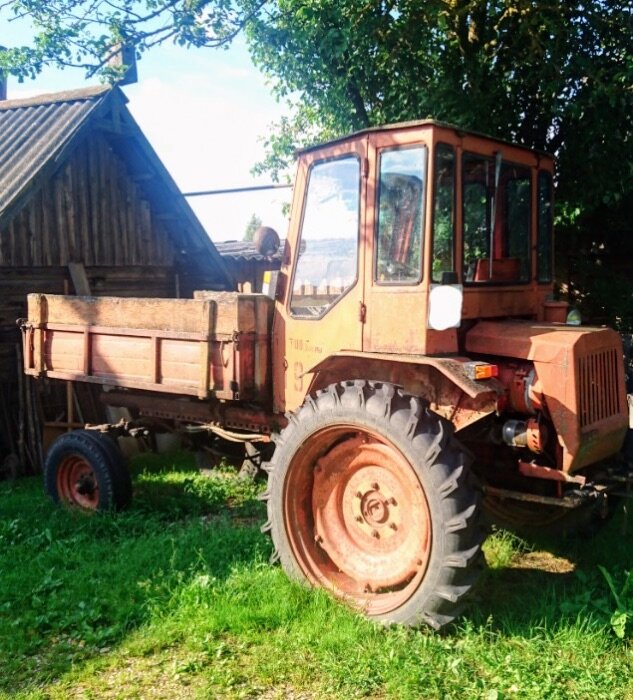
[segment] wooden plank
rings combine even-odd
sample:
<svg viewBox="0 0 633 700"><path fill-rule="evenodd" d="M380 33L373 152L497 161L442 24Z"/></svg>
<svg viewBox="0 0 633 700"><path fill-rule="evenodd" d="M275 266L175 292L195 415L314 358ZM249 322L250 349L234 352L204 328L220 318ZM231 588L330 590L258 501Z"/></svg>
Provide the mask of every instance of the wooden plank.
<svg viewBox="0 0 633 700"><path fill-rule="evenodd" d="M30 265L39 266L42 264L41 255L41 224L40 217L41 211L36 200L32 200L28 207L29 217L30 247Z"/></svg>
<svg viewBox="0 0 633 700"><path fill-rule="evenodd" d="M103 149L104 166L107 174L108 190L108 195L110 204L109 215L110 232L112 251L112 256L113 263L118 266L124 263L124 252L121 239L120 212L122 205L118 184L118 174L117 161L109 150Z"/></svg>
<svg viewBox="0 0 633 700"><path fill-rule="evenodd" d="M68 250L68 258L64 262L80 260L78 247L75 212L75 193L73 179L73 170L71 162L64 168L62 180L62 187L64 207L64 216L66 223L66 231Z"/></svg>
<svg viewBox="0 0 633 700"><path fill-rule="evenodd" d="M102 254L101 259L97 261L97 264L104 264L111 265L115 264L113 252L112 236L110 216L111 211L106 166L107 148L102 138L99 138L97 142L98 150L97 166L99 187L98 188L98 199L100 215L100 221L102 249Z"/></svg>
<svg viewBox="0 0 633 700"><path fill-rule="evenodd" d="M90 186L87 149L84 145L76 154L74 160L74 165L77 175L77 187L76 191L77 205L77 236L81 249L80 259L84 261L85 265L93 265L94 259L92 236L90 234L90 221L89 188Z"/></svg>
<svg viewBox="0 0 633 700"><path fill-rule="evenodd" d="M102 235L99 224L100 220L100 212L101 208L99 195L98 162L98 154L95 144L91 141L88 147L89 197L90 223L90 236L92 240L93 252L93 260L95 265L103 264L102 253L103 246L102 241Z"/></svg>
<svg viewBox="0 0 633 700"><path fill-rule="evenodd" d="M82 327L88 325L119 328L124 327L142 329L197 333L209 335L212 331L215 310L210 301L189 299L117 298L119 297L77 297L57 295L44 295L30 294L28 297L29 319L31 319L31 308L41 303L44 309L43 323L75 324ZM37 301L39 296L44 296L43 302Z"/></svg>
<svg viewBox="0 0 633 700"><path fill-rule="evenodd" d="M15 218L11 220L9 226L9 251L8 264L16 264L17 258L17 247L16 243L17 239L16 225L17 225Z"/></svg>
<svg viewBox="0 0 633 700"><path fill-rule="evenodd" d="M90 284L83 263L68 262L68 267L75 292L75 294L82 296L89 296L91 292Z"/></svg>
<svg viewBox="0 0 633 700"><path fill-rule="evenodd" d="M54 178L54 196L55 210L56 230L53 234L52 241L57 241L59 246L58 253L55 260L56 264L67 265L68 261L68 242L65 217L63 187L63 183L60 177Z"/></svg>
<svg viewBox="0 0 633 700"><path fill-rule="evenodd" d="M140 265L143 259L142 254L142 250L143 240L151 236L152 228L152 223L151 208L147 200L141 200L141 225L138 229L135 238L135 247L134 262Z"/></svg>
<svg viewBox="0 0 633 700"><path fill-rule="evenodd" d="M41 231L42 263L43 266L53 266L53 260L50 242L52 214L50 203L50 190L45 184L37 198L41 213Z"/></svg>

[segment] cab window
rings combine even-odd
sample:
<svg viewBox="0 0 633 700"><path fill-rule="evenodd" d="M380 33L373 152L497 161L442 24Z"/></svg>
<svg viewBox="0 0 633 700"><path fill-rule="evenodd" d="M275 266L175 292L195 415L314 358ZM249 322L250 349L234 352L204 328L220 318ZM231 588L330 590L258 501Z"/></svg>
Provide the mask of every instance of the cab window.
<svg viewBox="0 0 633 700"><path fill-rule="evenodd" d="M545 171L539 171L538 178L538 222L537 245L537 278L539 283L548 283L552 281L552 220L553 216L552 205L552 178L550 173Z"/></svg>
<svg viewBox="0 0 633 700"><path fill-rule="evenodd" d="M324 161L313 165L310 171L298 248L298 256L290 301L290 311L294 316L317 318L321 316L354 285L357 275L360 191L360 164L357 156L351 155L336 160Z"/></svg>
<svg viewBox="0 0 633 700"><path fill-rule="evenodd" d="M530 269L530 222L531 184L529 168L472 154L464 154L462 177L463 238L464 242L463 259L466 282L479 283L521 283L529 281Z"/></svg>
<svg viewBox="0 0 633 700"><path fill-rule="evenodd" d="M455 160L453 148L446 144L439 144L436 149L435 160L434 193L432 281L441 283L443 273L455 271L454 253L455 197Z"/></svg>
<svg viewBox="0 0 633 700"><path fill-rule="evenodd" d="M378 210L376 246L375 278L378 284L417 284L422 278L422 232L427 152L424 145L381 151L379 163Z"/></svg>

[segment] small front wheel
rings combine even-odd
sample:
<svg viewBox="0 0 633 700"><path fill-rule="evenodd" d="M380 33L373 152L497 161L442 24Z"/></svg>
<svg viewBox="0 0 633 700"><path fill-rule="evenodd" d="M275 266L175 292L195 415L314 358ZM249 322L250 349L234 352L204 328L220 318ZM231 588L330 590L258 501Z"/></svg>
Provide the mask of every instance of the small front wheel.
<svg viewBox="0 0 633 700"><path fill-rule="evenodd" d="M55 502L85 510L119 510L128 505L131 497L131 484L129 474L120 451L112 440L93 431L77 430L60 436L53 444L47 454L44 466L44 481L45 491Z"/></svg>
<svg viewBox="0 0 633 700"><path fill-rule="evenodd" d="M352 381L334 385L306 400L281 434L269 467L268 514L273 541L284 569L292 576L327 589L374 619L409 625L427 624L437 629L454 620L481 571L482 532L479 526L479 491L469 469L467 454L453 436L452 425L429 410L425 403L389 384Z"/></svg>

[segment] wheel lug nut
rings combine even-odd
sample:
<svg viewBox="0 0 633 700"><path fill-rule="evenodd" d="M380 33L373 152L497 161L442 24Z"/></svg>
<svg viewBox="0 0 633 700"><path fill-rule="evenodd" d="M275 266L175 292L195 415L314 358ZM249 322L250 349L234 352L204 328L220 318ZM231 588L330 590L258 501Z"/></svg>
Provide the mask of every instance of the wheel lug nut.
<svg viewBox="0 0 633 700"><path fill-rule="evenodd" d="M357 499L362 499L362 493L359 491L357 491L355 495Z"/></svg>
<svg viewBox="0 0 633 700"><path fill-rule="evenodd" d="M372 533L371 532L373 538L378 539L380 538L380 535L378 531L377 530L373 530Z"/></svg>
<svg viewBox="0 0 633 700"><path fill-rule="evenodd" d="M363 521L363 517L359 515L355 518L357 522L362 523Z"/></svg>
<svg viewBox="0 0 633 700"><path fill-rule="evenodd" d="M391 522L389 526L392 530L396 531L398 528L395 522Z"/></svg>
<svg viewBox="0 0 633 700"><path fill-rule="evenodd" d="M379 490L380 488L379 484L376 482L374 482L371 484L371 488L374 490Z"/></svg>
<svg viewBox="0 0 633 700"><path fill-rule="evenodd" d="M317 534L314 537L314 541L318 544L322 543L323 541L323 539L321 535Z"/></svg>
<svg viewBox="0 0 633 700"><path fill-rule="evenodd" d="M392 497L388 499L388 503L395 506L397 505L397 502L395 498L393 497Z"/></svg>
<svg viewBox="0 0 633 700"><path fill-rule="evenodd" d="M372 588L370 584L366 584L364 588L364 592L367 593L372 593Z"/></svg>

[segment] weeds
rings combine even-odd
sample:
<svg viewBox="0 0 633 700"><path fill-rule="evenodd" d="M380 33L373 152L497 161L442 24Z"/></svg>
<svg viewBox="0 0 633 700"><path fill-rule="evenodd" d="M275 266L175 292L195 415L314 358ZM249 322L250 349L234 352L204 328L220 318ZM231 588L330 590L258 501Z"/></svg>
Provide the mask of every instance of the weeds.
<svg viewBox="0 0 633 700"><path fill-rule="evenodd" d="M490 571L468 615L446 633L377 626L332 600L325 592L308 590L267 564L271 544L258 530L265 513L256 496L262 486L241 480L227 470L202 478L188 460L167 461L145 456L135 464L135 501L129 512L88 517L55 508L42 496L39 480L0 484L0 698L44 699L157 697L170 698L381 698L569 699L633 697L633 662L626 640L631 635L633 554L613 525L593 549L584 544L550 559L573 557L573 566L552 565L546 554L503 532L496 533L485 546Z"/></svg>

